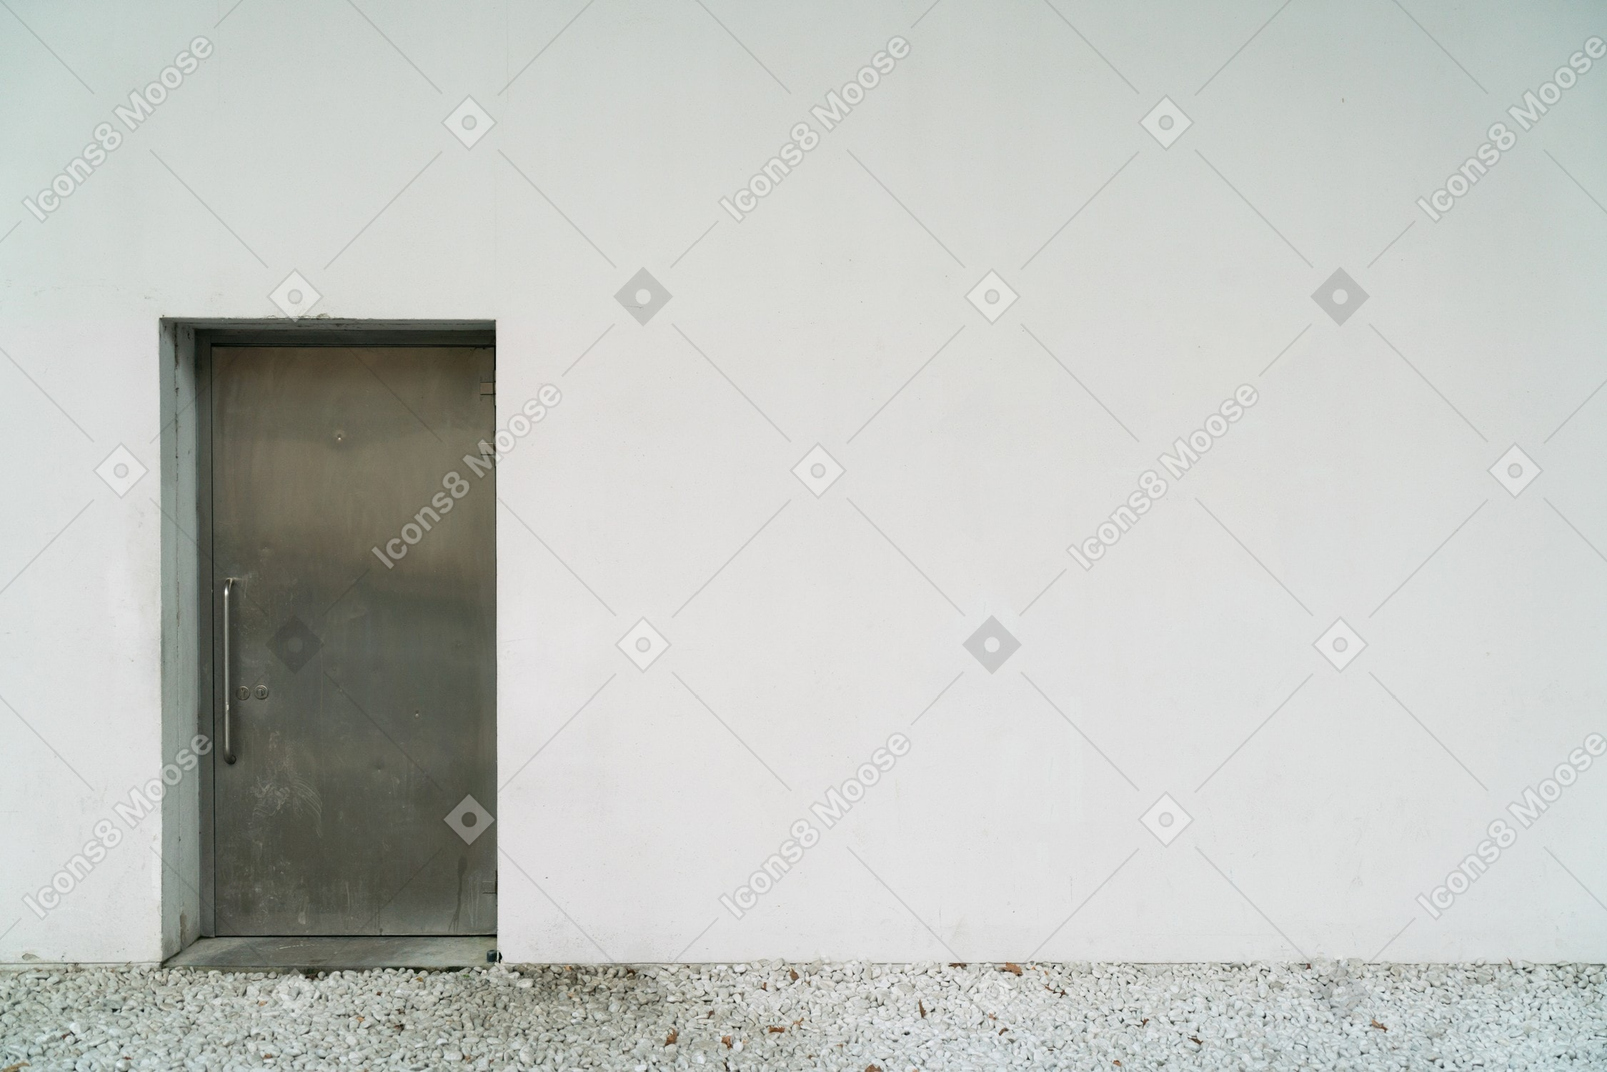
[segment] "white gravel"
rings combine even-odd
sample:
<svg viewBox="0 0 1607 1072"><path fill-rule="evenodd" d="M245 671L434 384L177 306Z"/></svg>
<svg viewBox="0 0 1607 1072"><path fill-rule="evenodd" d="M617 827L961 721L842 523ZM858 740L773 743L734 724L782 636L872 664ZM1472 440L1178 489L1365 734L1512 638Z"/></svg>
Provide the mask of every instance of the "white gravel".
<svg viewBox="0 0 1607 1072"><path fill-rule="evenodd" d="M0 1072L58 1069L394 1068L555 1069L882 1069L1208 1069L1607 1068L1607 976L1600 965L1367 965L1347 963L1224 965L1024 964L902 965L766 963L749 965L529 966L439 972L384 970L311 976L147 968L91 969L41 968L0 973Z"/></svg>

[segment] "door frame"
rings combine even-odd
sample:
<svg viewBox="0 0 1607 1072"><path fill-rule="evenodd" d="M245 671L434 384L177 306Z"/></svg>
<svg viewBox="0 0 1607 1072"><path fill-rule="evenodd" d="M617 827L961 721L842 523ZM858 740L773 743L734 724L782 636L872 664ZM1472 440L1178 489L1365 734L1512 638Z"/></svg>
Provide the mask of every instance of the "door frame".
<svg viewBox="0 0 1607 1072"><path fill-rule="evenodd" d="M167 765L198 736L216 740L211 546L212 540L211 374L213 346L384 347L496 346L494 320L286 320L162 318L159 322L162 617L161 621L162 763ZM210 755L161 798L161 949L164 960L201 938L214 936L213 777L215 759ZM499 705L493 702L493 727Z"/></svg>

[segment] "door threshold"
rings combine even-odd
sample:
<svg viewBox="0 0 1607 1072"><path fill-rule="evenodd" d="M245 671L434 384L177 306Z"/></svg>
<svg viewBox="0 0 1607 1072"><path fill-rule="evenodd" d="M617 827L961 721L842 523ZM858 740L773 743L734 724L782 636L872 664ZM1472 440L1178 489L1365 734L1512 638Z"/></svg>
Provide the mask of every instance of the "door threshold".
<svg viewBox="0 0 1607 1072"><path fill-rule="evenodd" d="M287 969L334 970L362 970L382 968L426 969L452 969L487 965L498 959L495 935L470 936L354 936L284 937L266 936L201 938L165 962L163 966L243 971L275 971Z"/></svg>

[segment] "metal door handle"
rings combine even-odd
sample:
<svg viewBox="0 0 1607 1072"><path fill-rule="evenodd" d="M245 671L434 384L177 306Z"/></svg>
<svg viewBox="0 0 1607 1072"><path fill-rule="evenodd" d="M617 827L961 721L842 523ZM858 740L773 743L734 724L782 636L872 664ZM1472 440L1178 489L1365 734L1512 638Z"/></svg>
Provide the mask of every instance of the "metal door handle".
<svg viewBox="0 0 1607 1072"><path fill-rule="evenodd" d="M237 758L232 740L232 708L233 700L230 670L231 656L231 594L236 578L224 578L222 593L222 656L223 666L222 677L224 705L223 712L223 755L227 764L234 764Z"/></svg>

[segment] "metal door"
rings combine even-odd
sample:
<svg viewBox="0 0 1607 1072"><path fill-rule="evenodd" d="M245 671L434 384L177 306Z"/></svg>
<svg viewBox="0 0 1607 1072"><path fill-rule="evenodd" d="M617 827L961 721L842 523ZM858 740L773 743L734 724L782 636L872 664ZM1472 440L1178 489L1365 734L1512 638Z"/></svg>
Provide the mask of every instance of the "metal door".
<svg viewBox="0 0 1607 1072"><path fill-rule="evenodd" d="M213 808L214 932L220 935L482 934L495 930L495 620L494 473L469 470L463 459L494 432L493 350L467 347L354 348L271 346L212 349L212 505L215 695Z"/></svg>

